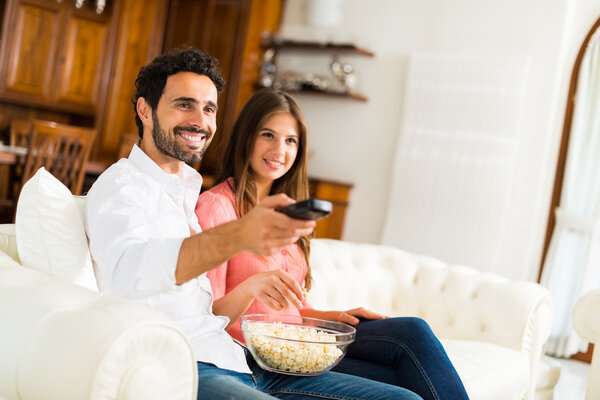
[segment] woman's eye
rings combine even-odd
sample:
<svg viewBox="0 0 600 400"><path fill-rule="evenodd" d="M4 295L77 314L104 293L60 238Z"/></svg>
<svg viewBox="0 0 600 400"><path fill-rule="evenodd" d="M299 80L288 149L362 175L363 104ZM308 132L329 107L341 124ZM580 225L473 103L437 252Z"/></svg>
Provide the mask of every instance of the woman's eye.
<svg viewBox="0 0 600 400"><path fill-rule="evenodd" d="M296 138L288 138L287 141L288 143L293 144L297 144L298 142Z"/></svg>
<svg viewBox="0 0 600 400"><path fill-rule="evenodd" d="M268 132L263 132L262 131L261 136L267 138L272 138L274 137L272 133Z"/></svg>

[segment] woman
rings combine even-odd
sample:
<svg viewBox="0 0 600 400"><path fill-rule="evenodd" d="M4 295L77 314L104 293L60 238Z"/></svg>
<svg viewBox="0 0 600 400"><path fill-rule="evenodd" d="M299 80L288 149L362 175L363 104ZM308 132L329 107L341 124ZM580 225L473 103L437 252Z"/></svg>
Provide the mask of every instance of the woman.
<svg viewBox="0 0 600 400"><path fill-rule="evenodd" d="M310 289L311 279L309 261L310 243L308 237L301 237L296 244L292 244L279 253L268 257L242 253L209 272L214 297L213 312L218 315L227 315L231 321L228 332L237 340L243 341L238 319L241 315L258 313L289 314L345 322L356 326L356 338L343 359L333 370L384 382L407 388L425 399L468 399L461 381L440 343L425 322L418 318L389 318L361 308L344 311L317 311L305 302L304 293ZM244 107L235 123L225 155L222 171L213 188L200 196L196 209L201 228L206 229L236 219L248 212L266 196L282 193L296 200L308 199L307 158L307 131L300 109L292 97L281 91L266 89L255 94Z"/></svg>

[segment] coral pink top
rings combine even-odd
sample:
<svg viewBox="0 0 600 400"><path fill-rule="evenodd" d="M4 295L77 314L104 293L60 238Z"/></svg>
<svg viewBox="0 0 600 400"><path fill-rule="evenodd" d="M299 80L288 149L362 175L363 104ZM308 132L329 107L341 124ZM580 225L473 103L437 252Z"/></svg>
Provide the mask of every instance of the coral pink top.
<svg viewBox="0 0 600 400"><path fill-rule="evenodd" d="M254 274L270 270L281 269L287 272L302 286L307 272L307 265L304 255L301 250L296 244L292 244L280 252L267 257L259 256L246 252L241 253L232 258L227 262L209 271L207 275L210 280L215 300L222 297L246 279ZM237 219L235 203L235 195L227 183L232 181L232 177L200 195L195 210L199 223L203 230ZM299 310L293 307L279 311L273 309L255 299L244 314L275 314L300 315ZM240 327L239 319L231 327L228 332L233 338L244 342ZM305 302L304 306L309 307Z"/></svg>

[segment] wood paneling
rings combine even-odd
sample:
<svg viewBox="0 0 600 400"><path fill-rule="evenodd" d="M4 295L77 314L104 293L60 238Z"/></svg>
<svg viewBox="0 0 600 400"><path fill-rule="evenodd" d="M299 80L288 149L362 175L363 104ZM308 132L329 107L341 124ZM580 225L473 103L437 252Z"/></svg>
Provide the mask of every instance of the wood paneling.
<svg viewBox="0 0 600 400"><path fill-rule="evenodd" d="M253 1L251 6L247 31L244 49L242 66L240 70L239 85L235 110L236 116L244 105L256 91L255 86L259 79L259 71L262 60L264 54L264 50L261 45L263 34L273 34L279 31L281 22L282 10L283 4L282 0L262 0L258 1Z"/></svg>
<svg viewBox="0 0 600 400"><path fill-rule="evenodd" d="M167 51L171 49L188 45L193 46L217 58L226 84L224 91L219 96L219 111L217 117L217 133L203 157L199 170L204 176L214 175L218 170L229 136L234 117L241 68L243 61L242 56L245 43L251 0L173 0L170 6L163 50Z"/></svg>
<svg viewBox="0 0 600 400"><path fill-rule="evenodd" d="M104 122L101 133L93 159L116 160L119 150L122 136L126 133L137 133L131 98L135 88L134 83L140 68L159 55L164 31L167 0L147 0L143 2L132 0L122 0L121 4L120 17L118 23L118 34L112 70L112 75L105 113L102 117Z"/></svg>

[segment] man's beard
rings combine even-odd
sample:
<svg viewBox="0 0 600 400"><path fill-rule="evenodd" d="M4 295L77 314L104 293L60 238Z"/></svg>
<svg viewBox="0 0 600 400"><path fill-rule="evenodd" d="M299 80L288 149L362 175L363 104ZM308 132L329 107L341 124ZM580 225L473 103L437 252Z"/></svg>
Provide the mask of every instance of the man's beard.
<svg viewBox="0 0 600 400"><path fill-rule="evenodd" d="M160 125L156 112L153 109L152 114L153 124L152 135L154 142L159 151L166 155L182 161L188 164L194 164L199 162L202 158L210 139L210 133L205 130L201 130L191 127L182 127L178 126L173 129L173 136L170 138L166 131ZM181 130L197 133L203 133L206 137L203 148L195 151L187 151L183 149L181 145L176 139L176 133Z"/></svg>

